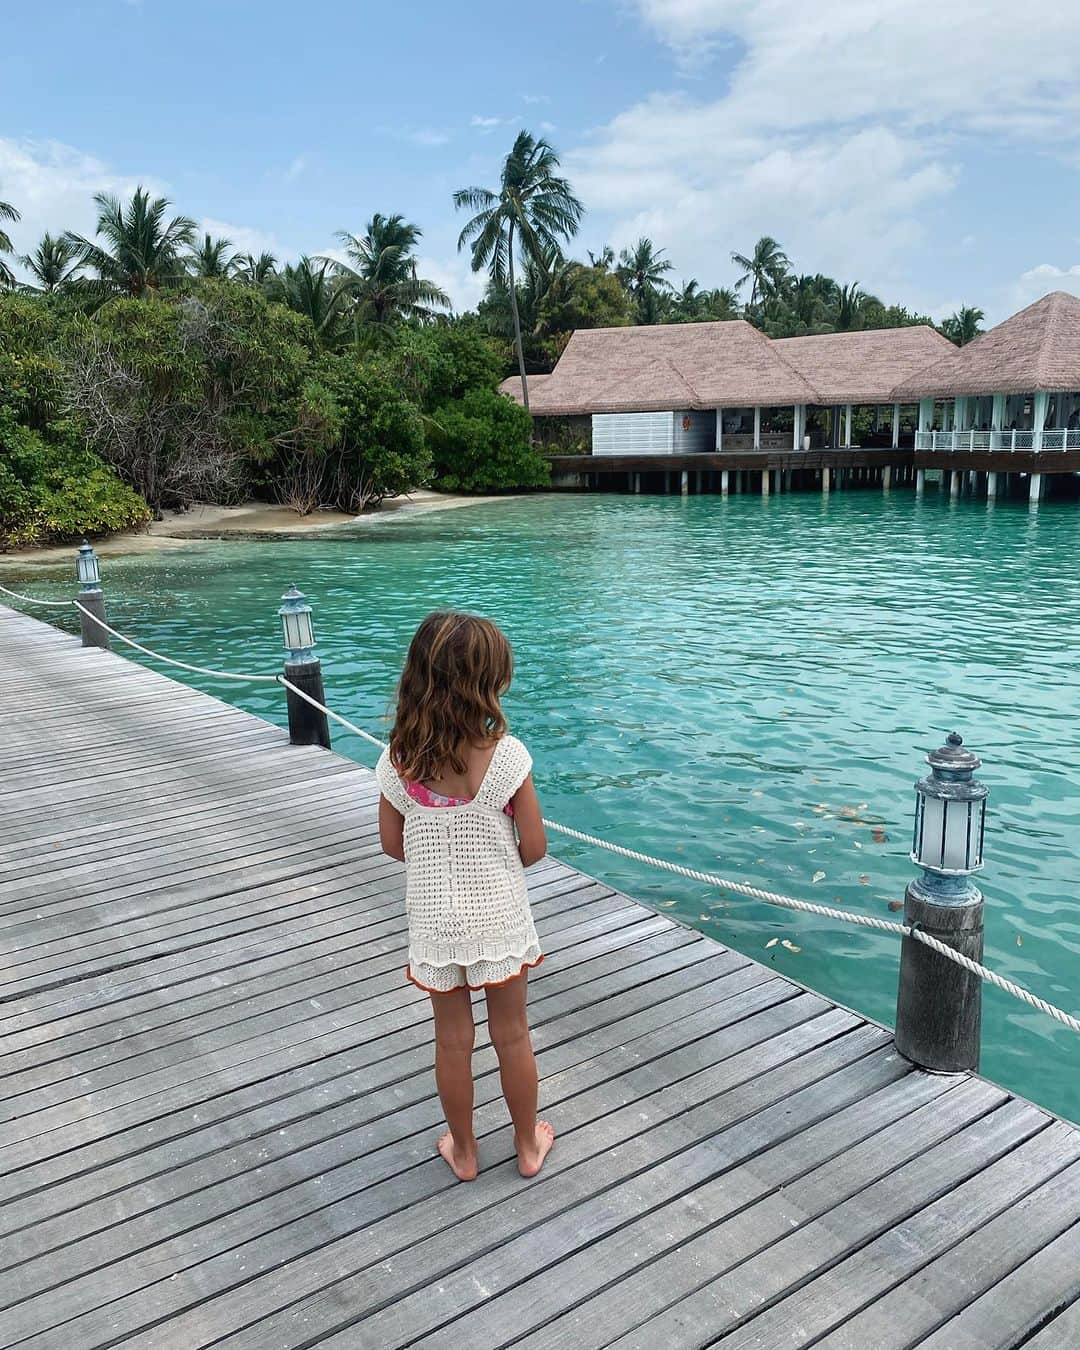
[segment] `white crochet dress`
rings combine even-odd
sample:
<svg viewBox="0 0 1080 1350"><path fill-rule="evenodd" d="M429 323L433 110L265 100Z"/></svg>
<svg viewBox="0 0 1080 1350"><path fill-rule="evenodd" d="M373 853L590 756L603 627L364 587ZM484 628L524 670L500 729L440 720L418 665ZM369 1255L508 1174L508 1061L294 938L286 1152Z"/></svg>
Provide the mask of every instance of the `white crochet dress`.
<svg viewBox="0 0 1080 1350"><path fill-rule="evenodd" d="M403 816L407 876L406 903L409 931L409 979L430 992L446 992L465 986L475 988L506 982L543 958L529 906L524 871L519 857L513 821L504 809L531 771L532 759L522 743L508 734L499 740L479 790L471 801L452 806L425 806L410 796L385 750L375 770L381 792Z"/></svg>

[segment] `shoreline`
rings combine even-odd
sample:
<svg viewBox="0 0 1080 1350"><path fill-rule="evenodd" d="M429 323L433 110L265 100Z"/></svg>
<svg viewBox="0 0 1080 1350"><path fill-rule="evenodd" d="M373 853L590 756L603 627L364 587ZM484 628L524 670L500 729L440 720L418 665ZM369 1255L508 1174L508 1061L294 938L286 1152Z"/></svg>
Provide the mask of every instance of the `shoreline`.
<svg viewBox="0 0 1080 1350"><path fill-rule="evenodd" d="M198 502L185 512L170 512L141 531L119 532L94 542L95 552L103 557L125 554L145 554L185 548L194 543L309 538L344 526L363 527L386 521L419 518L438 512L514 499L515 494L492 496L471 496L439 493L424 489L387 501L377 510L354 515L330 511L317 511L302 517L286 506L254 501L233 508ZM0 555L0 565L50 566L71 561L76 543L17 549Z"/></svg>

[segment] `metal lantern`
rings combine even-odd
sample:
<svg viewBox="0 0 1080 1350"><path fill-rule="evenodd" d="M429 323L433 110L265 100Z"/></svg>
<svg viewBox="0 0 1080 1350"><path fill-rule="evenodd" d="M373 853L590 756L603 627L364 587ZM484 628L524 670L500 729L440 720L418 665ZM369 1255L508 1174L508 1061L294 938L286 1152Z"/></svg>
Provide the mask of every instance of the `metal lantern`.
<svg viewBox="0 0 1080 1350"><path fill-rule="evenodd" d="M92 547L85 539L79 548L76 560L76 575L82 592L97 590L100 582L99 561Z"/></svg>
<svg viewBox="0 0 1080 1350"><path fill-rule="evenodd" d="M293 583L281 598L283 602L278 611L282 621L284 645L288 653L288 662L298 664L314 660L313 652L314 640L311 606L306 603L304 596Z"/></svg>
<svg viewBox="0 0 1080 1350"><path fill-rule="evenodd" d="M962 737L954 732L947 737L945 744L926 757L932 773L915 784L916 812L911 858L926 872L928 881L965 878L982 867L986 800L990 790L972 777L983 761L963 746ZM961 887L939 884L935 889L961 893Z"/></svg>

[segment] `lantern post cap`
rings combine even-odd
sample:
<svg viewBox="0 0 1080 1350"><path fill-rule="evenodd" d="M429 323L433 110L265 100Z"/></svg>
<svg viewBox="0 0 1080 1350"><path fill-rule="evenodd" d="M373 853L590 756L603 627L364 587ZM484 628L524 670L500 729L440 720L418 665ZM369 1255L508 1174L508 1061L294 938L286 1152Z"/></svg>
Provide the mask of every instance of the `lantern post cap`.
<svg viewBox="0 0 1080 1350"><path fill-rule="evenodd" d="M963 738L954 731L947 736L944 744L926 756L926 761L935 771L942 770L954 773L972 773L982 765L981 758L963 745Z"/></svg>

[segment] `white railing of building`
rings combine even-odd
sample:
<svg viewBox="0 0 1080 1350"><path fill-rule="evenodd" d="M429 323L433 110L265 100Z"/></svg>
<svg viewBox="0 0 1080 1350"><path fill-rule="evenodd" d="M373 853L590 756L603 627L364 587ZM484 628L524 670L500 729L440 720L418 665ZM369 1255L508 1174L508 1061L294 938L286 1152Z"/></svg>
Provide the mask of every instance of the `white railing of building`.
<svg viewBox="0 0 1080 1350"><path fill-rule="evenodd" d="M1080 450L1080 429L1045 429L1040 433L1030 430L954 431L917 431L915 437L915 450L923 451L1033 450Z"/></svg>

